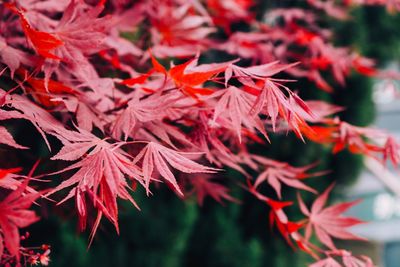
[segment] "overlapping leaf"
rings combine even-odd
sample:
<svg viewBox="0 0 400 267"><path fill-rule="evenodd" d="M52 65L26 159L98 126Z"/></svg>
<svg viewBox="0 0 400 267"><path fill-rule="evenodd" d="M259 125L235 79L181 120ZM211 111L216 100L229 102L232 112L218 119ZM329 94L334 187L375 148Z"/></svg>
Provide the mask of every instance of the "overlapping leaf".
<svg viewBox="0 0 400 267"><path fill-rule="evenodd" d="M194 153L186 153L175 151L154 142L150 142L138 153L134 160L134 162L142 161L142 171L147 192L148 194L150 191L149 186L150 182L153 178L153 174L155 170L169 183L173 186L174 190L181 195L183 195L174 175L171 171L169 165L178 170L185 173L212 173L218 170L200 164L188 158L188 156L195 155Z"/></svg>

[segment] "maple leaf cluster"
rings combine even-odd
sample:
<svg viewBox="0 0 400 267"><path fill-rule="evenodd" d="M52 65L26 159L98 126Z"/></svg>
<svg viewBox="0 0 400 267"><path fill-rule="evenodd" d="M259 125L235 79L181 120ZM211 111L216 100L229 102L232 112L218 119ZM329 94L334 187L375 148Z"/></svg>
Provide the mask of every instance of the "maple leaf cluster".
<svg viewBox="0 0 400 267"><path fill-rule="evenodd" d="M374 62L345 47L337 47L332 44L332 32L319 26L319 9L338 19L346 19L348 9L353 5L386 5L391 12L400 9L396 1L308 1L310 9L291 8L270 10L264 21L257 21L253 9L253 1L241 0L153 0L147 1L19 0L0 2L0 78L5 81L0 89L0 138L0 143L11 149L27 151L29 147L18 144L7 127L9 121L24 120L32 124L40 134L52 156L46 161L63 161L67 165L64 169L50 170L35 177L14 174L22 169L0 169L0 186L5 194L0 203L0 263L12 265L48 263L49 248L45 246L37 254L19 244L23 238L18 231L40 219L30 208L37 198L54 199L60 205L74 198L81 230L85 229L90 217L91 239L95 235L102 218L108 218L118 233L118 199L127 200L139 209L140 205L134 200L136 186L142 187L150 198L157 185L165 184L182 199L195 193L200 206L208 195L217 201L237 201L221 179L223 170L228 168L238 171L243 179L240 183L252 194L270 207L271 224L275 224L289 243L308 253L318 261L310 266L373 266L367 256L356 256L335 246L333 239L359 239L346 228L359 224L359 220L341 215L355 203L343 203L324 208L331 187L318 196L310 210L299 196L297 201L284 201L282 186L319 194L304 182L306 178L325 175L329 172L309 172L316 164L298 167L253 153L254 144L269 143L271 134L293 133L304 142L315 142L332 147L334 154L344 149L400 165L400 144L382 130L354 126L334 116L344 108L317 100L304 101L291 88L295 79L309 79L316 87L329 93L344 85L352 70L367 76L398 80L399 74L377 70ZM283 209L296 203L307 218L299 222L290 221ZM46 182L30 188L27 183L30 179L35 181L46 176L59 182L54 188L46 188ZM212 51L223 51L231 60L209 63L205 60ZM276 194L267 197L258 191L264 186L270 186ZM235 31L234 23L246 23L252 31ZM313 232L324 246L320 248L310 242ZM55 153L54 137L61 145L61 149ZM335 83L326 82L331 75Z"/></svg>
<svg viewBox="0 0 400 267"><path fill-rule="evenodd" d="M36 264L40 263L45 266L49 263L49 258L50 248L47 244L37 248L27 248L20 245L21 240L26 240L29 236L29 231L21 236L18 229L25 227L39 220L39 218L33 210L29 210L34 201L40 197L40 193L27 185L31 177L26 177L16 174L22 169L18 168L4 169L0 170L0 192L4 195L3 189L9 192L0 202L0 262L1 266L21 266L21 259L23 263Z"/></svg>

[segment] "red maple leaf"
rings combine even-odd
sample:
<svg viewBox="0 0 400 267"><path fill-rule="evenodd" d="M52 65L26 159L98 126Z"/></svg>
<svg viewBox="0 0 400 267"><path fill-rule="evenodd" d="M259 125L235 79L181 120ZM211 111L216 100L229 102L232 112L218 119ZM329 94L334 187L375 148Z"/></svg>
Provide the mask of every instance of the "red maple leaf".
<svg viewBox="0 0 400 267"><path fill-rule="evenodd" d="M20 68L16 72L20 77L24 79L24 86L27 91L32 94L35 99L47 108L53 108L62 102L51 100L55 97L61 95L76 95L80 92L67 86L60 82L51 79L47 80L46 79L34 78L29 75L26 69Z"/></svg>
<svg viewBox="0 0 400 267"><path fill-rule="evenodd" d="M184 63L174 66L167 72L163 66L152 56L153 69L166 75L172 79L176 85L183 93L196 99L198 98L197 95L209 95L213 93L213 89L198 87L212 78L218 74L223 72L236 60L222 63L206 64L201 65L197 65L198 61L198 56Z"/></svg>
<svg viewBox="0 0 400 267"><path fill-rule="evenodd" d="M38 31L32 28L32 27L29 23L25 17L23 12L16 7L14 3L4 3L4 5L19 16L23 30L28 38L31 42L38 54L46 58L59 60L60 58L50 52L52 50L64 44L63 42L51 34L46 32Z"/></svg>
<svg viewBox="0 0 400 267"><path fill-rule="evenodd" d="M6 178L5 177L9 174L16 173L22 170L22 168L16 167L18 168L4 169L0 169L0 179Z"/></svg>

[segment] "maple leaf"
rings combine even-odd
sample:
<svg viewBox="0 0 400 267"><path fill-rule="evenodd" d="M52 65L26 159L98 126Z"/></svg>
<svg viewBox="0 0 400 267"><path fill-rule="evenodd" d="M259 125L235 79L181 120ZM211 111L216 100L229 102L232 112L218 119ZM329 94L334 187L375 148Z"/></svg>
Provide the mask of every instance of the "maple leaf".
<svg viewBox="0 0 400 267"><path fill-rule="evenodd" d="M63 12L68 5L71 0L56 0L58 1L50 0L19 0L17 1L13 1L17 3L19 8L23 11L25 16L33 27L42 31L48 32L52 33L56 24L57 24L57 20L53 17L49 17L49 14L55 14L55 13L59 14Z"/></svg>
<svg viewBox="0 0 400 267"><path fill-rule="evenodd" d="M315 38L308 48L311 52L312 56L310 58L306 58L302 60L304 64L306 64L310 70L307 74L306 70L305 76L316 83L317 87L329 93L333 91L332 87L327 83L321 74L321 72L331 71L335 79L340 85L345 86L345 79L350 73L351 68L353 64L352 61L352 57L348 48L342 47L335 47L330 44L326 42L320 37Z"/></svg>
<svg viewBox="0 0 400 267"><path fill-rule="evenodd" d="M72 0L65 10L61 19L56 28L56 35L65 43L64 47L61 47L63 51L57 51L62 55L73 61L83 59L83 54L92 54L101 50L101 45L107 35L106 32L110 17L108 16L100 18L97 18L104 8L104 5L99 4L85 12L85 5L80 1Z"/></svg>
<svg viewBox="0 0 400 267"><path fill-rule="evenodd" d="M63 42L50 33L34 30L25 17L23 12L18 9L13 3L4 3L4 5L19 16L23 30L28 38L31 42L38 54L46 58L59 60L60 58L50 52L58 47L62 46Z"/></svg>
<svg viewBox="0 0 400 267"><path fill-rule="evenodd" d="M119 138L123 136L125 140L129 137L133 137L132 132L134 128L138 126L137 124L140 123L153 122L161 120L165 115L165 114L171 107L176 101L175 97L169 94L159 95L151 95L145 98L141 98L139 94L135 92L135 95L127 102L127 106L121 113L117 115L112 130L113 135L115 138ZM158 130L162 130L162 128Z"/></svg>
<svg viewBox="0 0 400 267"><path fill-rule="evenodd" d="M303 110L303 108L299 107L297 111L305 120L313 123L324 122L326 121L328 116L332 115L344 110L345 108L335 105L333 105L323 101L313 100L309 101L305 101L306 104L309 109L312 110L312 115L311 115Z"/></svg>
<svg viewBox="0 0 400 267"><path fill-rule="evenodd" d="M32 204L41 194L37 192L33 193L25 193L29 179L26 179L18 188L3 199L0 203L0 227L1 231L0 236L0 243L4 242L4 246L12 257L16 257L18 263L19 262L20 256L20 241L19 228L23 228L35 222L40 218L36 216L35 212L28 209ZM1 257L1 251L0 252L0 259Z"/></svg>
<svg viewBox="0 0 400 267"><path fill-rule="evenodd" d="M153 61L157 62L153 64L154 70L152 69L147 72L148 73L142 74L136 77L123 80L123 81L120 83L128 86L132 86L136 84L143 84L151 75L155 70L162 73L166 73L166 72L163 66L159 67L157 67L157 63L160 64L156 61L152 55L152 61Z"/></svg>
<svg viewBox="0 0 400 267"><path fill-rule="evenodd" d="M242 125L244 125L249 131L254 132L254 129L256 129L263 134L263 135L268 141L268 137L264 127L263 123L260 118L254 116L250 116L251 111L255 100L254 96L251 95L242 90L241 90L233 86L231 86L226 89L220 90L211 95L210 97L219 98L218 102L214 107L214 111L213 120L214 122L218 121L221 125L227 128L232 128L241 142L242 130Z"/></svg>
<svg viewBox="0 0 400 267"><path fill-rule="evenodd" d="M212 173L218 170L216 169L205 166L195 162L186 157L195 155L197 153L185 152L179 152L168 148L154 142L149 142L136 156L133 162L135 163L142 160L142 167L141 167L144 178L145 187L148 195L149 193L149 186L154 170L157 170L160 175L168 182L172 185L175 190L181 195L183 195L174 175L169 168L168 165L172 166L173 168L185 173Z"/></svg>
<svg viewBox="0 0 400 267"><path fill-rule="evenodd" d="M197 99L197 95L209 95L213 93L213 90L206 88L200 88L198 87L218 74L223 72L232 64L238 60L236 60L220 63L207 64L197 65L199 57L198 54L196 57L184 63L174 66L167 72L163 66L152 56L153 69L158 72L162 73L169 76L174 82L178 88L180 90L185 94Z"/></svg>
<svg viewBox="0 0 400 267"><path fill-rule="evenodd" d="M289 221L287 216L284 212L283 209L286 207L290 206L294 203L293 202L287 201L277 201L270 198L258 192L254 186L253 186L249 180L247 180L247 188L251 194L252 194L258 199L269 205L271 209L270 216L270 222L272 227L274 222L276 222L279 230L286 238L288 234L286 227L286 225Z"/></svg>
<svg viewBox="0 0 400 267"><path fill-rule="evenodd" d="M385 162L388 160L390 160L394 166L398 166L400 162L400 145L395 139L395 138L390 136L386 141L384 146L383 153L383 161Z"/></svg>
<svg viewBox="0 0 400 267"><path fill-rule="evenodd" d="M236 155L228 146L224 144L219 133L222 129L214 127L214 123L210 123L210 120L204 112L200 112L200 119L201 123L196 125L192 133L192 138L196 146L198 146L205 154L205 156L209 162L214 164L219 167L228 166L234 169L247 176L249 176L246 171L239 165L249 159L246 154L242 155ZM236 136L231 135L226 139L233 140L230 136L234 137ZM223 131L227 133L232 133L229 131Z"/></svg>
<svg viewBox="0 0 400 267"><path fill-rule="evenodd" d="M143 135L147 140L157 142L161 141L165 143L174 149L177 149L175 142L185 146L188 148L195 147L194 145L179 128L168 124L162 121L151 121L143 124L138 137Z"/></svg>
<svg viewBox="0 0 400 267"><path fill-rule="evenodd" d="M344 266L347 267L373 267L373 265L371 259L365 256L361 259L352 255L350 252L345 251L345 252L342 258Z"/></svg>
<svg viewBox="0 0 400 267"><path fill-rule="evenodd" d="M18 168L4 169L0 169L0 180L5 178L7 175L16 173L22 170L21 168L17 167Z"/></svg>
<svg viewBox="0 0 400 267"><path fill-rule="evenodd" d="M336 260L331 257L327 257L327 258L320 260L319 261L312 264L308 267L341 267L343 266L336 261Z"/></svg>
<svg viewBox="0 0 400 267"><path fill-rule="evenodd" d="M231 201L233 202L237 202L236 199L229 195L229 189L220 183L214 182L212 177L208 175L193 175L189 180L193 187L193 191L197 194L197 201L200 206L202 206L204 202L205 196L209 196L219 203L223 204L223 200Z"/></svg>
<svg viewBox="0 0 400 267"><path fill-rule="evenodd" d="M92 231L93 238L103 213L113 224L118 232L118 210L116 201L117 197L130 201L134 206L138 207L136 203L127 191L130 187L124 176L127 176L134 182L142 183L142 178L139 168L133 164L128 155L118 148L124 143L111 144L94 137L91 141L66 144L52 159L59 160L74 161L80 159L79 161L57 172L48 175L52 175L66 172L70 170L78 169L78 171L47 194L50 195L68 187L75 186L63 200L59 204L75 196L76 205L80 219L80 225L82 230L86 227L87 211L84 195L86 193L92 198L93 204L98 210L98 216ZM88 153L86 152L90 149L93 149Z"/></svg>
<svg viewBox="0 0 400 267"><path fill-rule="evenodd" d="M91 132L94 126L104 132L104 119L101 113L90 105L81 101L78 100L78 104L75 110L74 110L76 114L76 118L79 128L80 128L89 132Z"/></svg>
<svg viewBox="0 0 400 267"><path fill-rule="evenodd" d="M371 140L375 140L381 138L386 138L387 134L382 130L365 127L358 127L342 121L339 122L339 123L337 132L333 134L335 146L333 148L333 153L337 153L347 147L352 153L369 154L373 152L381 151L381 148L377 145L371 143Z"/></svg>
<svg viewBox="0 0 400 267"><path fill-rule="evenodd" d="M254 4L253 1L246 0L242 1L228 0L207 0L206 2L209 9L212 15L213 22L217 25L221 26L227 33L231 33L230 25L235 22L244 21L250 22L254 18L254 14L249 11Z"/></svg>
<svg viewBox="0 0 400 267"><path fill-rule="evenodd" d="M0 187L10 190L17 190L23 183L23 181L27 179L26 177L16 174L22 170L22 168L16 167L18 168L4 169L0 169ZM38 192L34 189L28 186L26 186L26 192L32 193L36 193Z"/></svg>
<svg viewBox="0 0 400 267"><path fill-rule="evenodd" d="M306 125L302 114L298 112L299 107L300 109L312 116L312 113L308 106L294 93L289 88L278 83L269 77L277 73L297 65L297 63L291 64L280 64L277 62L271 62L271 63L255 66L245 68L232 65L225 71L225 84L229 81L233 73L237 77L238 81L244 85L247 92L257 97L253 104L250 115L255 116L262 114L268 115L271 121L274 132L276 128L276 122L279 117L285 120L296 133L297 135L301 136L300 125Z"/></svg>
<svg viewBox="0 0 400 267"><path fill-rule="evenodd" d="M207 35L215 31L215 28L209 26L210 19L206 16L202 15L193 14L190 3L183 4L175 8L173 3L163 2L150 2L148 5L148 14L151 22L152 44L153 42L152 50L158 55L172 56L187 55L185 56L196 54L197 51L207 44Z"/></svg>
<svg viewBox="0 0 400 267"><path fill-rule="evenodd" d="M20 68L17 72L17 74L24 78L25 85L23 86L28 92L32 94L35 99L47 108L53 108L57 106L62 102L56 101L53 99L62 95L76 95L80 93L76 90L63 84L63 83L53 80L49 79L49 80L34 78L27 75L27 71Z"/></svg>
<svg viewBox="0 0 400 267"><path fill-rule="evenodd" d="M392 142L388 140L388 134L383 130L366 127L360 127L341 121L337 118L332 119L325 119L326 126L312 126L302 132L310 139L316 142L324 144L332 143L333 145L332 152L335 154L347 148L353 153L374 156L375 153L382 153L385 159L393 152L395 152ZM382 139L390 142L382 147L378 142Z"/></svg>
<svg viewBox="0 0 400 267"><path fill-rule="evenodd" d="M370 258L366 256L353 256L351 252L346 250L340 249L341 250L329 251L324 252L329 255L327 258L320 260L315 263L310 265L310 267L343 267L341 266L348 267L372 267L374 266ZM334 258L341 258L342 262L342 264L341 264Z"/></svg>
<svg viewBox="0 0 400 267"><path fill-rule="evenodd" d="M321 242L332 250L336 249L331 237L342 239L348 239L365 240L349 232L346 228L354 226L363 223L363 222L357 219L349 217L343 217L342 214L350 208L360 202L357 201L336 204L326 208L323 208L326 203L329 194L333 188L333 184L325 190L314 202L310 210L308 209L299 195L298 196L299 203L301 210L304 215L308 216L308 220L306 228L306 239L309 239L313 231Z"/></svg>
<svg viewBox="0 0 400 267"><path fill-rule="evenodd" d="M328 144L333 143L335 139L333 137L335 133L336 131L337 133L337 127L335 126L311 126L307 129L303 129L301 130L304 135L309 139L315 142L322 144Z"/></svg>
<svg viewBox="0 0 400 267"><path fill-rule="evenodd" d="M314 13L300 8L294 8L296 7L292 8L275 8L272 10L268 12L269 17L271 17L271 20L276 21L280 18L282 18L285 22L286 23L294 23L299 20L304 20L310 23L314 22L317 18ZM299 25L294 24L297 26Z"/></svg>
<svg viewBox="0 0 400 267"><path fill-rule="evenodd" d="M375 67L375 63L373 60L356 55L355 55L352 61L353 67L356 71L363 75L373 77L378 75L378 71Z"/></svg>
<svg viewBox="0 0 400 267"><path fill-rule="evenodd" d="M233 73L238 80L238 81L244 85L246 90L256 96L260 95L261 91L260 89L264 86L267 81L273 82L270 77L284 70L286 70L298 64L297 63L289 64L279 64L279 61L275 61L269 63L255 66L245 67L240 67L232 64L226 68L225 73L225 86L233 76L232 77Z"/></svg>
<svg viewBox="0 0 400 267"><path fill-rule="evenodd" d="M306 104L297 105L302 100L297 97L295 99L294 96L289 90L290 97L288 98L279 88L276 84L268 80L267 80L254 105L253 110L254 114L261 113L266 114L270 117L273 129L275 132L276 123L278 118L280 117L287 122L292 129L299 135L301 136L300 125L306 125L305 120L302 116L302 114L298 112L299 105L304 111L310 115L312 114ZM284 89L288 90L287 88Z"/></svg>
<svg viewBox="0 0 400 267"><path fill-rule="evenodd" d="M62 142L71 141L79 141L91 139L91 135L86 134L81 132L72 131L65 128L64 125L57 120L49 113L31 101L24 97L19 95L7 95L3 90L4 94L4 103L15 109L16 110L8 111L0 110L0 120L11 119L24 119L30 121L35 127L39 132L45 141L49 149L51 148L48 140L47 139L46 134L52 135L59 139Z"/></svg>
<svg viewBox="0 0 400 267"><path fill-rule="evenodd" d="M314 7L322 10L328 14L329 15L337 19L341 20L345 20L349 18L349 17L345 9L341 8L341 7L336 5L334 1L311 0L310 0L306 1Z"/></svg>
<svg viewBox="0 0 400 267"><path fill-rule="evenodd" d="M88 9L86 5L81 1L72 0L63 12L62 18L58 21L58 25L55 27L54 34L64 44L55 48L54 53L58 58L62 59L62 62L52 62L44 65L43 70L45 73L45 79L48 80L55 70L59 68L60 63L64 63L64 66L76 77L82 82L96 88L96 81L100 79L94 66L89 62L88 55L96 53L106 48L104 43L107 36L106 32L109 28L111 22L109 16L98 18L99 14L103 11L104 7L101 3Z"/></svg>
<svg viewBox="0 0 400 267"><path fill-rule="evenodd" d="M27 147L17 144L12 136L5 127L0 126L0 142L1 144L5 144L12 147L19 149L27 149Z"/></svg>
<svg viewBox="0 0 400 267"><path fill-rule="evenodd" d="M297 65L299 63L287 64L280 64L278 60L265 64L247 67L240 67L235 65L231 65L228 71L233 70L232 71L237 77L240 82L245 85L250 87L257 88L256 82L254 83L253 79L258 80L264 81L265 79L274 75ZM226 80L229 80L231 77L231 75L227 75Z"/></svg>
<svg viewBox="0 0 400 267"><path fill-rule="evenodd" d="M0 58L3 63L8 66L11 72L11 77L13 77L14 73L21 65L21 64L30 65L32 60L31 56L28 54L11 46L8 44L6 39L0 36Z"/></svg>
<svg viewBox="0 0 400 267"><path fill-rule="evenodd" d="M281 189L282 183L288 186L299 189L306 190L315 194L317 193L317 191L303 183L301 180L306 178L321 175L325 172L310 174L306 173L309 169L315 166L315 164L310 164L310 165L298 168L292 166L284 162L280 162L272 160L258 156L253 155L252 157L264 167L264 169L258 176L255 181L254 186L256 188L266 181L271 185L277 194L280 200L281 198Z"/></svg>
<svg viewBox="0 0 400 267"><path fill-rule="evenodd" d="M263 144L260 132L268 139L267 131L279 132L292 131L300 138L306 137L318 143L332 144L334 154L346 148L352 152L374 156L379 153L396 165L400 162L399 145L386 132L351 125L330 116L342 109L319 101L305 101L285 85L295 80L273 78L283 71L282 77L296 77L308 79L323 91L332 92L335 82L343 87L352 69L366 76L395 80L400 77L396 72L378 70L374 61L352 52L351 48L333 46L334 33L321 22L318 10L338 18L345 18L349 4L385 5L390 9L399 9L394 0L346 0L341 3L334 0L308 0L306 4L315 8L282 8L271 11L263 21L258 21L252 9L258 8L252 0L158 0L152 1L100 0L19 0L15 3L1 3L0 74L8 91L0 90L0 121L22 119L32 123L42 136L50 150L53 145L53 136L61 142L62 149L51 159L69 161L69 167L49 174L61 174L68 177L48 194L67 193L61 203L74 197L81 228L85 228L91 207L97 212L91 234L92 239L104 215L118 229L118 199L127 199L136 205L129 191L139 183L150 193L150 184L161 180L181 195L181 186L176 179L178 171L183 172L182 181L191 183L201 205L207 195L220 202L233 200L223 182L219 183L207 174L218 171L197 162L202 156L218 168L233 168L251 180L250 171L260 174L246 189L270 207L270 219L290 244L294 240L299 248L313 256L314 249L326 255L318 266L335 266L334 260L353 267L369 262L366 258L339 251L322 251L308 242L313 231L327 247L333 248L332 238L350 238L346 228L359 222L340 215L354 203L347 203L324 208L328 192L319 197L310 210L300 201L300 209L311 218L294 223L283 210L293 202L281 201L281 184L314 192L302 179L322 174L308 172L311 165L297 168L286 163L253 156L254 143ZM19 169L0 169L0 186L2 191L17 190L26 177L15 173ZM224 51L224 58L244 57L244 62L233 61L199 65L199 55L205 51L204 60L215 57L215 50ZM19 149L25 148L17 143L6 127L0 126L0 143ZM278 201L255 191L266 182L276 191ZM0 254L9 253L7 244L18 239L4 236L3 229L0 233ZM23 262L48 264L48 251ZM182 64L160 64L156 58L190 59ZM21 197L38 193L27 186ZM218 29L214 26L222 27L226 34L210 35ZM244 24L245 32L237 31L234 23ZM306 238L298 232L306 225ZM133 145L123 150L121 146ZM386 140L385 146L379 139Z"/></svg>
<svg viewBox="0 0 400 267"><path fill-rule="evenodd" d="M191 65L197 65L198 57L193 59L179 65L174 66L169 70L169 74L178 86L187 85L185 86L190 86L194 87L202 84L218 73L223 72L230 63L227 63L222 65L218 64L218 66L213 68L209 65L202 65L207 67L207 69L199 66L196 68L190 68Z"/></svg>

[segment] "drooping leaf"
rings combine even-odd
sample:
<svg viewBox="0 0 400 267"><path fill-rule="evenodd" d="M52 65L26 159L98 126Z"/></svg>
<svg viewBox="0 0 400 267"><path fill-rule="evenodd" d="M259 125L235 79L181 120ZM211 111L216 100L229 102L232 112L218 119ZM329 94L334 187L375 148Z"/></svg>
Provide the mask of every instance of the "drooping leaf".
<svg viewBox="0 0 400 267"><path fill-rule="evenodd" d="M196 155L193 153L184 153L173 150L156 143L150 142L138 153L134 160L134 162L142 161L142 170L144 178L145 186L147 193L150 193L149 188L150 182L153 178L152 176L155 170L168 182L171 184L178 194L183 195L174 175L171 171L168 165L172 166L173 168L185 173L214 173L217 169L204 166L190 159L185 156Z"/></svg>
<svg viewBox="0 0 400 267"><path fill-rule="evenodd" d="M37 192L33 193L24 193L27 187L29 179L25 179L27 180L19 186L16 190L11 193L4 199L0 203L0 225L2 240L4 243L4 247L12 257L16 257L18 263L21 256L20 253L20 239L19 228L24 228L40 219L36 215L34 211L28 210L32 203L41 195Z"/></svg>

